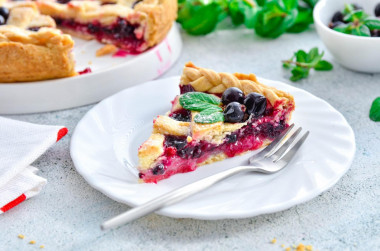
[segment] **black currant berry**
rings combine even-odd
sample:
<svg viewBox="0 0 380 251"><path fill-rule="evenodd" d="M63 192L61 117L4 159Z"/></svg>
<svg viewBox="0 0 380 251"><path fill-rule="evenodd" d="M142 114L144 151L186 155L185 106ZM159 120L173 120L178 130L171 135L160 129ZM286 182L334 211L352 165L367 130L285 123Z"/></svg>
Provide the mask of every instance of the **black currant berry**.
<svg viewBox="0 0 380 251"><path fill-rule="evenodd" d="M375 7L374 12L376 17L380 17L380 3L378 3Z"/></svg>
<svg viewBox="0 0 380 251"><path fill-rule="evenodd" d="M333 22L331 23L339 22L337 21L344 22L343 17L344 19L343 13L339 11L337 11L333 16L331 21Z"/></svg>
<svg viewBox="0 0 380 251"><path fill-rule="evenodd" d="M336 21L338 22L334 22L329 24L329 28L333 29L338 26L343 25L344 25L344 23L340 21Z"/></svg>
<svg viewBox="0 0 380 251"><path fill-rule="evenodd" d="M244 113L245 107L243 106L238 102L235 101L230 103L225 107L224 114L225 122L235 123L240 122L242 122L244 117Z"/></svg>
<svg viewBox="0 0 380 251"><path fill-rule="evenodd" d="M0 16L0 25L4 25L6 21L4 17L2 16Z"/></svg>
<svg viewBox="0 0 380 251"><path fill-rule="evenodd" d="M244 101L244 94L239 88L235 87L230 87L232 88L229 88L223 93L222 98L222 103L225 105L227 105L232 102L236 102L243 103Z"/></svg>
<svg viewBox="0 0 380 251"><path fill-rule="evenodd" d="M0 7L0 17L1 15L4 19L6 23L7 18L8 20L9 14L9 9L5 7Z"/></svg>
<svg viewBox="0 0 380 251"><path fill-rule="evenodd" d="M267 101L266 97L258 93L251 93L249 94L248 94L244 101L244 105L245 104L247 113L251 115L252 113L254 117L262 116L261 115L265 113L267 102Z"/></svg>

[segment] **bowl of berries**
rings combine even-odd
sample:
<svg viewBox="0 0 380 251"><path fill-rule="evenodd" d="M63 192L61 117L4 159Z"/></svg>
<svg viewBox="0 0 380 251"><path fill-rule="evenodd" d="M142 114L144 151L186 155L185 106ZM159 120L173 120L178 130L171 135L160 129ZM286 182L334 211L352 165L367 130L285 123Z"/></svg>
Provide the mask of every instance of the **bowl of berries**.
<svg viewBox="0 0 380 251"><path fill-rule="evenodd" d="M322 0L317 3L314 9L313 15L316 28L321 39L329 51L340 64L349 69L356 71L370 73L380 73L380 65L379 61L380 55L380 0L363 0L359 1L351 0Z"/></svg>

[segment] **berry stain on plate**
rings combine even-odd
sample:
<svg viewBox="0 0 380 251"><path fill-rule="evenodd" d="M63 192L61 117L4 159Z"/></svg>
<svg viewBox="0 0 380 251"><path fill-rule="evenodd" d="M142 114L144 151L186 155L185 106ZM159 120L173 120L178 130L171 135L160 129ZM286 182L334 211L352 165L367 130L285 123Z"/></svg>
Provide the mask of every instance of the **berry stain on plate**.
<svg viewBox="0 0 380 251"><path fill-rule="evenodd" d="M85 68L83 71L81 71L77 72L79 73L79 75L87 74L88 73L92 73L92 71L90 67Z"/></svg>
<svg viewBox="0 0 380 251"><path fill-rule="evenodd" d="M128 56L129 53L127 51L120 49L111 56L113 57L124 57Z"/></svg>

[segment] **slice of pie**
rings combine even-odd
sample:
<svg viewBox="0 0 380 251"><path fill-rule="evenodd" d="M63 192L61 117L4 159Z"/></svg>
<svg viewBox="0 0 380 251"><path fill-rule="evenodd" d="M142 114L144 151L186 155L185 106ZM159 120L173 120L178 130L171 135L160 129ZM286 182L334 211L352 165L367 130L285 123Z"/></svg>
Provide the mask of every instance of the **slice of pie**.
<svg viewBox="0 0 380 251"><path fill-rule="evenodd" d="M177 173L183 173L193 171L199 166L243 154L248 151L255 150L268 144L288 127L291 115L295 108L294 98L289 94L258 82L254 74L226 73L218 73L212 70L197 67L190 63L186 63L180 82L180 93L172 102L172 109L165 115L160 115L153 121L153 131L149 139L141 145L138 151L139 163L139 177L141 182L151 182L155 183L160 180L165 179Z"/></svg>
<svg viewBox="0 0 380 251"><path fill-rule="evenodd" d="M57 2L46 0L40 0L36 2L41 13L53 17L60 29L67 33L75 35L85 39L95 39L103 43L113 44L126 51L133 54L140 53L155 45L164 39L176 18L177 12L177 0L145 0L130 1L126 0L112 1L79 1L61 0Z"/></svg>
<svg viewBox="0 0 380 251"><path fill-rule="evenodd" d="M69 35L65 35L55 28L55 22L51 17L40 14L34 2L6 2L1 5L0 10L1 21L0 30L0 70L0 82L10 82L31 81L67 77L76 75L74 64L73 56L71 52L74 45L73 41Z"/></svg>

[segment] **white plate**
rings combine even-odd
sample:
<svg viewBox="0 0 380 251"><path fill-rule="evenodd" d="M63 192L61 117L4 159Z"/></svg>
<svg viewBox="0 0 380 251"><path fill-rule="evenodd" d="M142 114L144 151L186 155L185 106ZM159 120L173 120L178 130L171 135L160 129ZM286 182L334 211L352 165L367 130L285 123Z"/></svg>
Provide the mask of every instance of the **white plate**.
<svg viewBox="0 0 380 251"><path fill-rule="evenodd" d="M92 73L69 78L23 83L0 84L0 114L13 114L42 112L69 108L93 103L101 100L125 88L154 79L161 75L172 66L179 56L182 48L182 43L177 26L174 24L167 36L160 44L141 54L137 55L129 55L125 57L113 57L109 55L102 57L95 57L96 50L104 45L94 40L88 41L74 38L75 42L74 51L76 63L76 71L82 71L87 67L91 67Z"/></svg>
<svg viewBox="0 0 380 251"><path fill-rule="evenodd" d="M289 166L282 171L273 175L263 175L252 173L247 173L232 177L203 192L162 210L157 213L167 216L206 219L241 218L280 211L313 198L335 184L350 167L355 151L355 140L353 131L343 116L326 102L303 90L282 83L264 79L259 79L264 83L292 93L295 97L296 107L293 117L294 123L310 131L310 136ZM102 101L86 114L75 130L71 143L71 156L78 171L90 185L115 200L132 206L139 205L162 194L189 183L226 169L243 163L251 154L237 157L198 168L196 171L184 174L178 174L156 184L137 184L137 173L133 167L137 165L137 150L140 144L149 137L152 127L152 121L158 114L163 114L170 109L170 102L179 92L179 77L153 81L125 90Z"/></svg>

